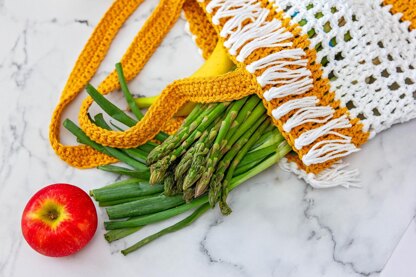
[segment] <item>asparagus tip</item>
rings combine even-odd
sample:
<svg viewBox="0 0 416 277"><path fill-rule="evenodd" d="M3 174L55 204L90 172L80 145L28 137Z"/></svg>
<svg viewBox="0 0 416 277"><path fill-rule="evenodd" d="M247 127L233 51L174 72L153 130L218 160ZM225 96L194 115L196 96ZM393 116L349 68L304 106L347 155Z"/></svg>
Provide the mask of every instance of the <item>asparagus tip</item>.
<svg viewBox="0 0 416 277"><path fill-rule="evenodd" d="M203 195L206 189L206 187L197 186L195 191L195 195L194 197L196 198L202 195L202 193Z"/></svg>
<svg viewBox="0 0 416 277"><path fill-rule="evenodd" d="M183 190L185 190L191 187L195 182L195 178L191 178L194 177L190 175L186 175L183 182Z"/></svg>
<svg viewBox="0 0 416 277"><path fill-rule="evenodd" d="M154 185L160 182L163 178L163 174L160 173L160 171L153 171L150 177L149 182L152 185Z"/></svg>
<svg viewBox="0 0 416 277"><path fill-rule="evenodd" d="M165 159L160 160L154 164L150 167L151 173L149 181L149 183L153 185L158 183L162 181L168 168L170 164L168 158L170 157L163 158Z"/></svg>
<svg viewBox="0 0 416 277"><path fill-rule="evenodd" d="M227 215L231 214L232 210L229 206L225 201L220 201L219 204L221 212L224 216L228 216Z"/></svg>

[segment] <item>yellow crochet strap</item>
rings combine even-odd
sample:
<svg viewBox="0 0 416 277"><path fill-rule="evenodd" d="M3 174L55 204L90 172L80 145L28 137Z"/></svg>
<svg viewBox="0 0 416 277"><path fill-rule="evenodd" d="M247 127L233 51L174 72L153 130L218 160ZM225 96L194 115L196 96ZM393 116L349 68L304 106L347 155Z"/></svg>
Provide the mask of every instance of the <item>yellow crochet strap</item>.
<svg viewBox="0 0 416 277"><path fill-rule="evenodd" d="M126 80L129 81L135 77L143 68L168 32L179 17L183 5L186 0L161 0L158 6L147 20L140 31L135 38L122 58L121 62ZM103 94L107 94L119 88L117 72L115 70L99 85L98 90Z"/></svg>
<svg viewBox="0 0 416 277"><path fill-rule="evenodd" d="M143 119L134 126L124 132L110 131L101 128L92 123L87 115L88 109L94 101L89 97L86 98L81 108L80 115L80 123L81 127L91 139L102 145L120 148L132 148L142 144L153 138L156 134L160 132L165 122L172 118L176 113L187 101L200 103L223 102L238 99L251 94L256 93L261 89L252 75L243 69L237 69L237 70L217 77L195 78L190 78L177 81L166 87L157 100L150 108L145 115Z"/></svg>
<svg viewBox="0 0 416 277"><path fill-rule="evenodd" d="M51 144L58 156L71 165L83 168L96 166L102 164L106 164L117 161L116 160L89 147L85 146L66 146L60 143L59 139L62 113L65 108L82 90L95 73L106 54L112 42L118 31L129 16L144 0L116 0L101 20L83 50L79 57L62 93L60 100L52 116L49 136ZM145 24L124 56L122 62L127 80L131 79L138 74L178 17L182 8L184 0L162 0ZM103 93L107 93L119 87L115 72L112 72L103 82L99 88Z"/></svg>

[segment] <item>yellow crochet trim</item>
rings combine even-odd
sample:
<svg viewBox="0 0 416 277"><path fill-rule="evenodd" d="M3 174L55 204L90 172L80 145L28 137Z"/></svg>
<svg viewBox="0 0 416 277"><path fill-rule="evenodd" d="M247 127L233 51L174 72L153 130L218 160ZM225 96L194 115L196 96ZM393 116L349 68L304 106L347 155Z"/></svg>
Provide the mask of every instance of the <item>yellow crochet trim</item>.
<svg viewBox="0 0 416 277"><path fill-rule="evenodd" d="M217 34L211 23L209 21L204 11L195 0L187 0L184 5L183 9L187 20L189 25L189 30L195 37L195 42L202 51L202 55L206 60L210 55L216 46L218 39Z"/></svg>
<svg viewBox="0 0 416 277"><path fill-rule="evenodd" d="M400 13L404 14L403 15L402 20L404 21L408 21L411 23L410 28L412 29L416 29L416 1L414 0L385 0L382 2L386 5L392 5L392 7L391 12L395 14Z"/></svg>

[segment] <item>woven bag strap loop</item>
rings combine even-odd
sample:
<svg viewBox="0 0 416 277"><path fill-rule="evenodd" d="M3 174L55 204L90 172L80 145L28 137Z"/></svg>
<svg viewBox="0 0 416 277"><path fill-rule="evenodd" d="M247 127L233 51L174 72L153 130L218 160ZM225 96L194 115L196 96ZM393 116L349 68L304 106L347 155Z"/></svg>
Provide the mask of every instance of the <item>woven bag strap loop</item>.
<svg viewBox="0 0 416 277"><path fill-rule="evenodd" d="M136 10L143 0L116 0L111 6L101 19L81 53L76 63L61 94L60 100L53 113L49 129L49 137L52 147L58 156L69 164L76 167L83 168L93 167L102 164L106 164L118 161L89 147L84 145L72 146L63 145L60 141L60 132L62 116L64 110L82 91L88 82L91 80L108 51L112 42L120 29L129 16ZM121 61L124 67L124 71L127 80L131 80L134 76L138 74L180 15L184 0L161 0L158 5L139 32L123 57ZM118 88L119 84L117 79L116 72L112 72L99 86L101 92L108 93ZM152 36L148 33L157 28L159 34ZM146 41L139 41L144 38Z"/></svg>
<svg viewBox="0 0 416 277"><path fill-rule="evenodd" d="M135 147L153 138L161 129L187 101L198 102L217 102L237 99L256 92L258 85L251 75L241 69L215 78L190 78L177 81L166 87L156 102L137 125L123 132L108 131L98 127L89 120L87 113L93 101L89 96L83 101L79 115L79 121L82 129L93 140L103 145L121 148ZM143 0L116 0L106 13L97 26L80 55L61 95L60 101L54 111L51 122L49 136L52 147L59 157L69 164L79 168L87 168L117 162L117 160L84 145L71 146L63 145L59 138L63 111L85 87L95 74L100 64L105 57L114 38L122 25ZM128 81L134 78L142 69L178 18L184 4L185 0L162 0L145 23L121 59L125 76ZM119 88L117 74L114 70L104 80L97 89L103 94L107 94Z"/></svg>

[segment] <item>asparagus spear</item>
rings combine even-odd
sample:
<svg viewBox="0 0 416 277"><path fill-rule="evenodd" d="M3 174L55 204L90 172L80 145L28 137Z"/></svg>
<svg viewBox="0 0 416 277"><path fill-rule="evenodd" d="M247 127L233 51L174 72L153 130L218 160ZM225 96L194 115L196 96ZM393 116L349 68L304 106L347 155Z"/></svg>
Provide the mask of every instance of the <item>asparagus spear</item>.
<svg viewBox="0 0 416 277"><path fill-rule="evenodd" d="M232 122L230 126L225 122L223 128L220 132L222 134L218 136L215 141L213 146L208 155L207 166L207 170L203 173L196 186L195 197L202 195L206 190L213 174L216 166L218 162L221 158L224 152L220 153L220 152L237 129L238 126L250 115L251 111L260 101L260 100L257 96L253 95L253 96L239 100L235 103L227 116L226 120L231 120ZM236 111L238 114L236 118L235 115Z"/></svg>
<svg viewBox="0 0 416 277"><path fill-rule="evenodd" d="M170 158L171 157L167 156L160 160L150 166L150 172L151 172L149 181L151 184L155 184L162 181L165 174L169 167L170 163L169 162Z"/></svg>
<svg viewBox="0 0 416 277"><path fill-rule="evenodd" d="M261 116L264 116L265 112L265 109L257 96L252 96L254 97L249 98L246 105L242 108L240 112L229 131L227 135L223 138L221 142L217 142L221 145L219 150L213 148L209 155L207 163L207 167L205 171L200 179L197 184L195 197L202 195L206 190L211 181L212 176L218 163L222 156L226 154L238 138L258 121ZM256 105L254 110L251 109ZM237 130L237 126L239 127Z"/></svg>
<svg viewBox="0 0 416 277"><path fill-rule="evenodd" d="M197 149L195 145L193 145L182 157L178 164L175 168L175 180L178 180L184 178L184 175L189 169L192 164L193 158L195 153Z"/></svg>
<svg viewBox="0 0 416 277"><path fill-rule="evenodd" d="M166 156L161 160L157 161L150 167L151 171L151 183L155 183L159 181L162 181L160 179L161 173L162 175L164 171L166 166L170 167L171 168L173 167L170 162L169 157L170 159L170 156ZM204 138L208 135L208 131L206 130L205 129L200 138L200 140L204 140ZM178 177L176 180L177 182L177 186L180 182L182 186L184 176L180 176L181 178ZM197 145L193 146L195 147L195 151L194 155L196 153L199 147L199 143L197 147ZM192 163L193 156L191 157L191 161Z"/></svg>
<svg viewBox="0 0 416 277"><path fill-rule="evenodd" d="M174 150L170 154L157 162L151 166L151 176L150 183L155 183L159 182L164 175L167 169L178 157L182 156L195 140L199 138L207 127L222 114L230 103L228 102L216 104L212 112L205 116L202 123L196 127L196 128L179 147Z"/></svg>
<svg viewBox="0 0 416 277"><path fill-rule="evenodd" d="M221 125L218 136L216 138L213 147L213 152L219 151L221 149L222 145L220 145L221 141L222 143L225 137L226 137L233 122L236 118L240 110L244 105L246 102L248 98L246 97L244 98L233 102L231 109L228 112L226 116L222 122Z"/></svg>
<svg viewBox="0 0 416 277"><path fill-rule="evenodd" d="M186 139L193 130L202 122L206 115L214 109L214 105L204 106L204 110L200 103L195 107L191 113L185 120L183 124L176 133L171 136L163 143L151 151L148 156L147 161L148 164L152 164L167 155L175 148Z"/></svg>
<svg viewBox="0 0 416 277"><path fill-rule="evenodd" d="M168 170L163 180L164 190L164 194L167 196L172 196L176 194L175 187L175 183L173 169L169 169L171 170Z"/></svg>
<svg viewBox="0 0 416 277"><path fill-rule="evenodd" d="M225 153L231 148L234 144L245 132L251 128L253 124L256 124L261 117L265 118L266 110L262 103L260 101L250 114L237 130L235 131L227 142L227 144L223 147L222 152Z"/></svg>
<svg viewBox="0 0 416 277"><path fill-rule="evenodd" d="M210 180L209 201L212 208L218 201L221 195L222 187L221 183L225 173L228 167L232 160L244 146L252 135L262 123L266 120L266 115L262 114L263 115L255 124L250 126L246 131L238 140L221 160L217 168L211 181ZM241 127L241 128L245 127L245 122ZM249 123L249 120L245 121Z"/></svg>
<svg viewBox="0 0 416 277"><path fill-rule="evenodd" d="M213 142L219 134L220 128L223 124L219 121L214 128L210 130L209 135L207 130L207 135L204 139L200 139L196 145L196 150L194 154L191 166L187 174L184 179L183 185L183 189L185 190L191 187L201 176L204 171L205 166L206 162L206 157Z"/></svg>
<svg viewBox="0 0 416 277"><path fill-rule="evenodd" d="M239 129L240 125L244 123L245 120L249 117L253 110L258 104L261 100L260 99L257 95L253 95L248 98L246 102L231 125L229 131L227 135L223 141L223 145L221 145L221 148L223 148L234 133Z"/></svg>
<svg viewBox="0 0 416 277"><path fill-rule="evenodd" d="M239 150L228 169L224 180L222 183L222 187L221 200L219 204L222 214L227 215L232 212L226 201L229 191L228 187L233 175L236 168L240 162L242 158L246 155L249 150L256 142L261 136L264 130L270 126L270 120L266 119L251 136L241 149Z"/></svg>
<svg viewBox="0 0 416 277"><path fill-rule="evenodd" d="M185 190L184 189L183 195L183 199L187 202L185 203L189 203L193 198L195 191L196 190L192 187L190 187Z"/></svg>

